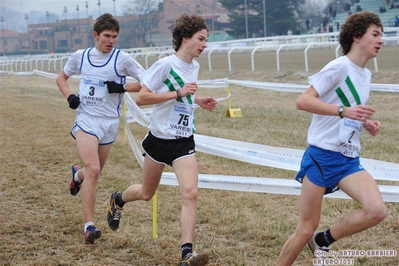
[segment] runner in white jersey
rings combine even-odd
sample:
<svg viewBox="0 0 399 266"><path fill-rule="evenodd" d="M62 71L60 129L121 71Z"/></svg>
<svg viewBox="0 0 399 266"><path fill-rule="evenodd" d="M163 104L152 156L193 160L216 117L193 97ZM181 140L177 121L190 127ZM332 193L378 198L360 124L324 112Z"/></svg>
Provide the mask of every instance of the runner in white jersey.
<svg viewBox="0 0 399 266"><path fill-rule="evenodd" d="M173 42L176 53L168 57L159 60L140 76L142 87L136 99L137 105L154 105L151 115L149 127L150 131L142 143L145 154L143 167L142 184L131 185L122 192L117 191L112 194L110 200L110 208L108 212L108 224L112 230L118 230L122 210L125 203L140 200L150 200L155 193L160 182L161 176L165 165L171 165L177 177L182 195L182 206L180 218L182 243L181 249L182 255L179 266L202 266L208 263L209 257L207 253L194 253L193 248L193 242L196 220L198 189L197 191L198 175L197 163L195 157L195 146L193 134L195 130L194 121L194 104L198 104L201 108L211 111L216 107L216 100L212 98L204 98L196 97L197 83L199 68L199 64L193 59L199 56L207 46L208 28L203 18L195 15L189 16L185 14L177 19L173 34Z"/></svg>
<svg viewBox="0 0 399 266"><path fill-rule="evenodd" d="M96 196L95 189L100 175L118 131L121 101L125 92L138 92L141 87L139 82L126 85L126 76L130 76L138 80L140 75L144 70L138 62L126 53L114 48L119 32L119 22L110 14L106 13L98 17L94 25L94 31L93 35L96 41L96 47L76 51L69 59L66 65L57 78L57 84L60 90L67 99L70 108L77 110L76 120L70 134L76 139L76 148L85 168L81 168L78 164L72 165L72 179L70 185L70 193L75 197L81 188L84 222L84 235L85 243L93 244L101 236L101 232L94 224L93 219ZM79 92L77 96L71 92L67 81L73 74L80 74Z"/></svg>
<svg viewBox="0 0 399 266"><path fill-rule="evenodd" d="M153 110L153 115L150 116L150 124L149 129L154 136L164 139L176 139L176 137L190 137L194 131L194 110L195 94L189 94L185 97L171 101L167 101L154 105ZM160 94L160 93L175 92L184 86L184 84L197 80L199 71L199 66L198 62L193 60L190 64L179 59L175 54L168 57L163 58L159 60L141 76L141 83L155 93Z"/></svg>
<svg viewBox="0 0 399 266"><path fill-rule="evenodd" d="M330 245L335 241L362 231L379 224L386 217L386 209L377 185L374 179L360 164L359 157L361 148L360 143L360 136L363 128L373 136L378 135L382 123L376 120L370 120L376 110L368 105L371 77L371 72L365 67L368 61L376 56L383 43L382 35L383 29L380 19L377 14L369 12L357 12L348 17L340 32L340 43L344 56L336 59L329 63L318 73L309 77L310 87L297 99L297 109L314 113L308 133L308 147L303 156L300 169L296 178L302 185L300 200L300 213L298 225L295 231L283 246L276 265L292 265L303 248L307 243L317 261L317 265L328 264ZM320 220L323 195L337 190L340 189L361 204L362 208L346 216L343 220L324 231L315 233Z"/></svg>
<svg viewBox="0 0 399 266"><path fill-rule="evenodd" d="M75 74L80 74L80 84L79 99L81 103L76 110L80 113L84 113L90 115L103 117L118 118L120 115L120 105L123 97L123 93L109 93L107 86L104 81L113 81L117 84L121 84L123 90L123 85L126 85L126 75L139 80L139 76L144 70L142 66L130 55L120 50L114 48L108 53L101 52L95 47L83 50L78 50L69 58L67 63L64 68L64 73L69 77Z"/></svg>

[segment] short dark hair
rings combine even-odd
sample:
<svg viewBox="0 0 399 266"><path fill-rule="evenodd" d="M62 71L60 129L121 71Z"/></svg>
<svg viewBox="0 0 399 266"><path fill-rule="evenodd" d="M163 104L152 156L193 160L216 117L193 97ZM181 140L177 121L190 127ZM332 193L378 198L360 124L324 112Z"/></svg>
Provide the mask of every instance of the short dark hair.
<svg viewBox="0 0 399 266"><path fill-rule="evenodd" d="M114 30L119 33L120 27L119 23L112 15L108 13L104 13L97 18L94 24L93 29L99 36L103 30Z"/></svg>
<svg viewBox="0 0 399 266"><path fill-rule="evenodd" d="M363 12L357 12L352 14L347 18L346 22L342 25L339 37L339 42L341 46L343 54L346 55L350 51L353 41L353 37L362 37L367 31L371 24L381 27L383 33L383 27L380 19L378 15L372 12L365 11Z"/></svg>
<svg viewBox="0 0 399 266"><path fill-rule="evenodd" d="M172 43L175 51L177 52L179 49L182 43L183 38L186 37L190 38L196 33L201 30L205 29L209 32L208 26L207 25L205 21L202 17L196 15L192 15L182 14L176 21L175 25L173 29L173 38Z"/></svg>

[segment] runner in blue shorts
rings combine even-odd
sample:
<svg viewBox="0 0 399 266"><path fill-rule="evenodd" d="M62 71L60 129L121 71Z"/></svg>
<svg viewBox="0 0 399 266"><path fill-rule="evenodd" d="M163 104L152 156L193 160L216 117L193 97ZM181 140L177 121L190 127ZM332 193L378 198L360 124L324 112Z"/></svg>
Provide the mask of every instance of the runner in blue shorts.
<svg viewBox="0 0 399 266"><path fill-rule="evenodd" d="M379 121L370 119L376 110L367 105L369 97L371 78L371 73L366 67L367 62L376 56L383 43L382 35L383 29L380 19L377 14L370 12L357 12L348 17L341 29L339 40L344 55L330 62L319 72L309 77L310 86L297 100L297 108L314 114L309 129L307 139L309 145L304 154L296 180L302 182L302 187L300 199L300 212L299 221L295 231L283 246L276 265L292 265L307 242L315 258L325 259L331 244L340 239L360 232L378 224L385 218L387 211L378 187L374 179L359 163L360 149L360 136L363 128L373 136L379 133L381 126ZM361 204L362 208L348 215L339 223L322 232L315 232L320 222L323 195L336 191L338 188Z"/></svg>

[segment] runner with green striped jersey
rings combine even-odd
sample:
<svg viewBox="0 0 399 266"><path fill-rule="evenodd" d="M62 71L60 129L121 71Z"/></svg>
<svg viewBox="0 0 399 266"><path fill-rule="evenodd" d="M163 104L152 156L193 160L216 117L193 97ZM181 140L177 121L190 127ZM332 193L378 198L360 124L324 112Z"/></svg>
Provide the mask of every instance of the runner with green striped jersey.
<svg viewBox="0 0 399 266"><path fill-rule="evenodd" d="M278 258L277 265L292 265L303 248L307 243L315 258L313 263L320 265L328 264L330 245L334 242L345 237L361 232L380 223L386 217L386 209L377 185L372 176L361 166L359 158L361 149L360 138L363 128L372 136L377 135L381 128L381 122L371 119L376 110L368 105L371 79L371 73L366 67L367 62L376 56L383 43L382 35L383 29L380 19L377 14L369 12L357 12L348 17L341 29L339 41L344 55L330 62L319 72L309 77L310 86L297 100L297 109L313 113L311 124L308 132L307 141L309 145L303 156L300 169L296 178L302 185L299 207L299 220L296 230L285 243ZM320 221L323 195L335 192L338 188L342 190L356 201L360 203L362 208L348 215L341 221L322 232L315 233Z"/></svg>
<svg viewBox="0 0 399 266"><path fill-rule="evenodd" d="M121 193L117 191L111 195L110 206L107 217L109 226L113 231L118 229L122 210L125 203L140 200L150 200L158 188L165 165L171 165L178 180L182 197L182 207L180 216L181 234L182 241L180 266L202 266L208 263L210 256L206 253L195 253L193 249L193 242L196 223L196 219L198 192L198 172L195 151L194 133L195 129L194 122L194 103L211 112L215 108L217 103L214 98L204 98L196 97L199 63L193 59L197 57L207 48L208 28L203 18L195 15L189 16L185 14L177 18L173 33L173 43L176 53L165 58L159 60L140 76L142 88L137 96L136 101L137 105L154 105L150 118L149 132L142 142L142 146L145 152L143 167L142 184L135 184L130 186Z"/></svg>

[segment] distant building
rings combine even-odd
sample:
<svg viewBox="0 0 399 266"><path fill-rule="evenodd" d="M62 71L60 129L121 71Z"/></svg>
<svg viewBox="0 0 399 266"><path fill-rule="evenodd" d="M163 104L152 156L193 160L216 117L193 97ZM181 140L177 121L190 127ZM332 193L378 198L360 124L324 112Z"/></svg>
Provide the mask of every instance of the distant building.
<svg viewBox="0 0 399 266"><path fill-rule="evenodd" d="M131 48L142 47L146 45L159 46L170 46L172 42L171 32L174 26L175 21L182 13L201 15L206 21L209 28L209 41L215 40L215 37L224 33L223 25L226 25L228 21L228 12L215 0L208 1L180 0L165 0L159 4L156 19L147 33L144 41L140 34L140 18L137 16L125 15L116 17L121 25L121 31L117 46L119 48ZM92 46L94 45L93 34L92 36L94 20L92 16L88 18L58 20L54 23L28 24L28 33L19 33L9 30L3 29L3 45L0 45L0 55L5 54L65 53Z"/></svg>

